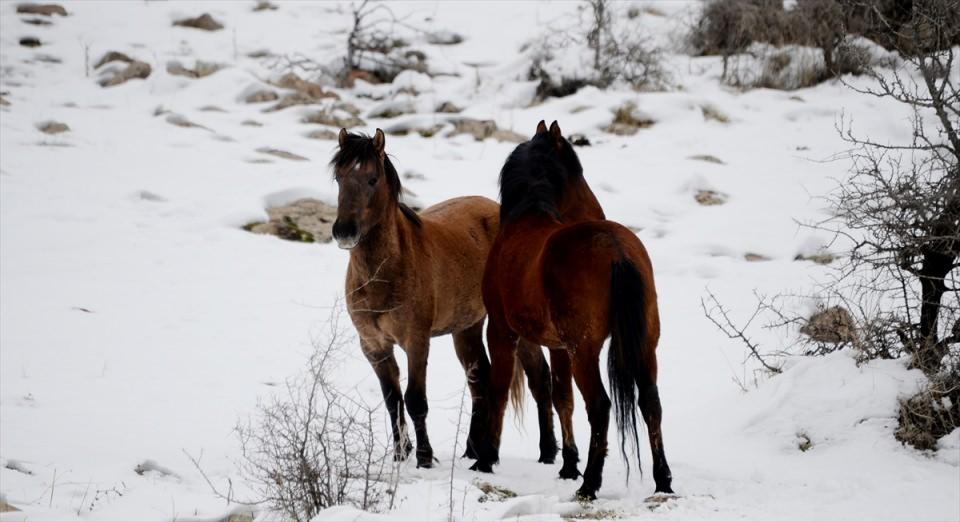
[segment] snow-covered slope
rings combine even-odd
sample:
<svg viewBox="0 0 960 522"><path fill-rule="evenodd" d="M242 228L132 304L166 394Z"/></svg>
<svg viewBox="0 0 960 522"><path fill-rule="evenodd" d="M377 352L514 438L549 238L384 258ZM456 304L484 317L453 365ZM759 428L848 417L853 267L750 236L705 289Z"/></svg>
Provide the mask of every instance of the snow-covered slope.
<svg viewBox="0 0 960 522"><path fill-rule="evenodd" d="M184 453L203 454L203 469L217 484L238 478L235 426L275 384L302 371L311 347L341 289L348 256L333 244L303 244L247 233L240 226L265 216L265 207L310 195L334 203L337 194L327 164L336 142L306 138L305 105L268 113L242 96L279 74L268 59L246 57L252 51L335 59L349 28L345 4L284 2L274 11L253 12L253 2L86 2L64 3L70 14L42 27L24 23L11 2L0 3L0 89L10 105L0 108L0 460L0 495L22 511L2 514L0 520L215 520L237 508L216 498ZM403 469L399 508L383 518L444 520L448 513L450 465L454 466L454 516L458 519L553 519L576 516L671 519L960 519L960 443L934 457L903 447L893 439L898 397L914 392L922 377L895 360L856 366L850 353L789 361L786 373L742 392L733 378L753 375L739 344L723 338L703 316L699 301L708 286L737 315L751 312L753 291L804 290L829 269L793 258L816 251L830 240L796 224L824 217L820 197L846 175L845 146L833 128L842 113L877 141L909 137L908 114L894 104L855 94L836 82L794 92L729 90L720 86L717 60L667 54L666 65L679 89L655 93L585 88L575 95L530 106L533 90L520 46L556 21L576 17L577 4L570 2L426 2L391 4L411 24L461 33L466 41L454 46L420 45L437 67L458 75L418 79L421 104L456 103L468 115L528 135L540 119L558 120L566 134L583 133L593 145L578 149L588 179L610 218L637 228L653 258L663 321L659 358L665 441L679 496L657 505L643 500L654 491L649 476L627 475L617 455L608 459L599 501L585 507L570 500L579 483L556 479L558 468L535 463L536 418L507 425L496 475L468 472L469 461L452 458L463 379L449 337L433 340L428 378L431 439L441 461L439 469L417 471L412 458ZM497 197L497 173L513 144L462 136L425 138L415 135L386 137L399 170L423 174L403 183L425 205L468 193ZM108 50L122 51L153 66L150 77L107 89L98 86L92 65ZM663 42L671 42L692 5L664 1L639 17ZM381 394L376 379L357 349L344 364L343 383L373 401ZM628 100L656 122L631 137L601 131ZM169 75L165 65L172 59L191 65L196 58L228 66L201 80ZM211 12L226 28L213 33L171 26L172 20ZM489 481L517 492L517 499L481 504L475 480ZM700 206L693 197L698 190L714 190L729 197L723 205ZM320 515L319 520L371 518L369 514L338 507ZM345 89L335 91L366 113L378 103ZM579 401L575 415L578 443L586 447L589 427ZM263 147L286 150L309 159L291 162L256 152ZM67 123L71 131L50 136L36 126L49 120ZM169 469L172 475L133 472L146 459ZM166 121L171 112L205 127L182 128ZM401 121L366 117L367 132ZM757 332L757 340L776 347L778 332ZM728 124L704 117L704 108L727 115ZM25 35L41 39L39 49L17 44ZM808 452L797 449L801 434L813 443ZM748 263L747 252L770 259ZM723 163L690 159L709 154Z"/></svg>

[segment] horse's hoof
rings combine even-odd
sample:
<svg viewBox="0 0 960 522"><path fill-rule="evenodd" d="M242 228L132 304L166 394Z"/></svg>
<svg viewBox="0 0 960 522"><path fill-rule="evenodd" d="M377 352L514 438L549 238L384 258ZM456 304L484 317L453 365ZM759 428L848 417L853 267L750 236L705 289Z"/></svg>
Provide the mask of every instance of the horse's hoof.
<svg viewBox="0 0 960 522"><path fill-rule="evenodd" d="M479 460L473 465L469 468L471 471L475 471L485 473L493 473L493 469L492 464Z"/></svg>
<svg viewBox="0 0 960 522"><path fill-rule="evenodd" d="M551 445L547 445L541 447L540 457L538 462L546 464L554 464L558 450L556 444Z"/></svg>
<svg viewBox="0 0 960 522"><path fill-rule="evenodd" d="M584 486L579 489L576 494L576 501L592 501L597 499L596 492L595 490L589 489Z"/></svg>
<svg viewBox="0 0 960 522"><path fill-rule="evenodd" d="M657 484L655 490L655 494L666 494L673 495L675 494L670 485L668 484L665 485Z"/></svg>
<svg viewBox="0 0 960 522"><path fill-rule="evenodd" d="M422 460L418 459L417 464L417 468L423 468L428 469L433 468L434 463L432 459L430 460Z"/></svg>
<svg viewBox="0 0 960 522"><path fill-rule="evenodd" d="M569 467L565 467L561 468L559 475L561 479L571 480L575 480L579 478L581 474L578 469L574 466Z"/></svg>

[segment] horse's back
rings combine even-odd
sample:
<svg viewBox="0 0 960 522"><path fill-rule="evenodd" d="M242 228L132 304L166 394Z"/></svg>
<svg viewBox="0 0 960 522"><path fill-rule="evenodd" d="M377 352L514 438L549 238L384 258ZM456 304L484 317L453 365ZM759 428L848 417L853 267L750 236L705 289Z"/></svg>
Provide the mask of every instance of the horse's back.
<svg viewBox="0 0 960 522"><path fill-rule="evenodd" d="M481 283L485 262L499 229L499 205L490 199L478 196L468 196L449 199L427 208L419 214L423 223L423 245L426 256L418 258L425 262L417 269L424 273L429 273L429 284L434 294L434 314L433 335L455 331L471 326L484 317L485 311L481 297Z"/></svg>
<svg viewBox="0 0 960 522"><path fill-rule="evenodd" d="M448 234L459 235L465 233L476 240L481 240L488 251L499 229L499 205L490 199L480 196L463 196L449 199L431 206L419 213L420 217L434 227L441 229Z"/></svg>

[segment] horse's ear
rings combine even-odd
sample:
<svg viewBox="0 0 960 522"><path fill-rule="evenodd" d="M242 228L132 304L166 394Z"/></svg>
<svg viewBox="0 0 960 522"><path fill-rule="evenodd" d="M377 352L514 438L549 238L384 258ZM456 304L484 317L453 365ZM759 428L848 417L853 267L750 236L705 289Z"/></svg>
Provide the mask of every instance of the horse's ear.
<svg viewBox="0 0 960 522"><path fill-rule="evenodd" d="M540 120L536 129L535 136L538 135L542 134L547 132L547 128L544 120Z"/></svg>
<svg viewBox="0 0 960 522"><path fill-rule="evenodd" d="M341 128L340 132L339 133L339 145L342 149L344 147L347 141L348 135L347 131L345 128Z"/></svg>
<svg viewBox="0 0 960 522"><path fill-rule="evenodd" d="M551 125L549 131L553 140L555 144L559 149L563 139L561 130L556 120L554 120Z"/></svg>
<svg viewBox="0 0 960 522"><path fill-rule="evenodd" d="M374 136L373 141L374 147L378 154L383 155L385 146L385 135L381 129L377 128Z"/></svg>

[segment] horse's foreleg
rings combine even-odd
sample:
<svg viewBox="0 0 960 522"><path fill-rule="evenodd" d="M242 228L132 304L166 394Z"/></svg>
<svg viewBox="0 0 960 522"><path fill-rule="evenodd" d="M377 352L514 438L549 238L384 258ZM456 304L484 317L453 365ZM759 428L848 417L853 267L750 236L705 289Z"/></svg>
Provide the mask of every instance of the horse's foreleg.
<svg viewBox="0 0 960 522"><path fill-rule="evenodd" d="M540 456L538 462L549 464L554 463L557 452L557 440L554 432L553 411L551 404L552 387L550 370L540 346L521 339L518 344L518 356L526 374L529 388L537 404L539 428L540 432Z"/></svg>
<svg viewBox="0 0 960 522"><path fill-rule="evenodd" d="M405 347L408 361L408 379L407 388L404 396L407 408L413 422L416 435L416 447L417 467L431 468L434 462L433 451L429 441L426 425L426 419L428 411L428 405L426 397L426 381L427 359L429 352L429 339L414 342Z"/></svg>
<svg viewBox="0 0 960 522"><path fill-rule="evenodd" d="M671 487L672 475L666 459L663 445L661 427L662 412L658 389L657 385L648 378L640 377L637 382L639 390L639 406L647 428L653 461L653 472L655 483L655 492L674 493Z"/></svg>
<svg viewBox="0 0 960 522"><path fill-rule="evenodd" d="M553 403L559 417L561 427L563 464L559 474L562 479L576 479L582 475L577 467L579 455L573 431L572 419L574 403L572 384L572 376L569 356L565 348L556 350L550 350L551 363Z"/></svg>
<svg viewBox="0 0 960 522"><path fill-rule="evenodd" d="M488 409L488 393L490 369L490 363L485 350L482 339L483 333L483 320L465 330L453 334L454 345L459 360L465 372L472 399L472 411L468 438L464 458L478 459L477 443L485 436L486 423L489 416Z"/></svg>
<svg viewBox="0 0 960 522"><path fill-rule="evenodd" d="M373 346L368 343L361 341L362 350L373 368L379 380L386 407L390 416L395 450L394 459L398 461L406 459L413 447L409 439L406 426L403 400L399 380L399 369L393 353L393 346L389 345L385 347Z"/></svg>
<svg viewBox="0 0 960 522"><path fill-rule="evenodd" d="M512 333L506 325L495 320L491 317L488 322L487 335L487 343L490 354L491 364L489 398L489 418L487 435L478 443L478 460L471 469L483 472L492 472L493 465L499 461L499 453L500 439L510 386L514 372L516 344L517 337Z"/></svg>
<svg viewBox="0 0 960 522"><path fill-rule="evenodd" d="M579 347L573 356L572 373L585 403L591 430L591 437L587 463L584 473L584 481L577 493L578 497L594 500L602 482L602 472L607 450L607 436L611 403L602 383L599 368L599 348Z"/></svg>

